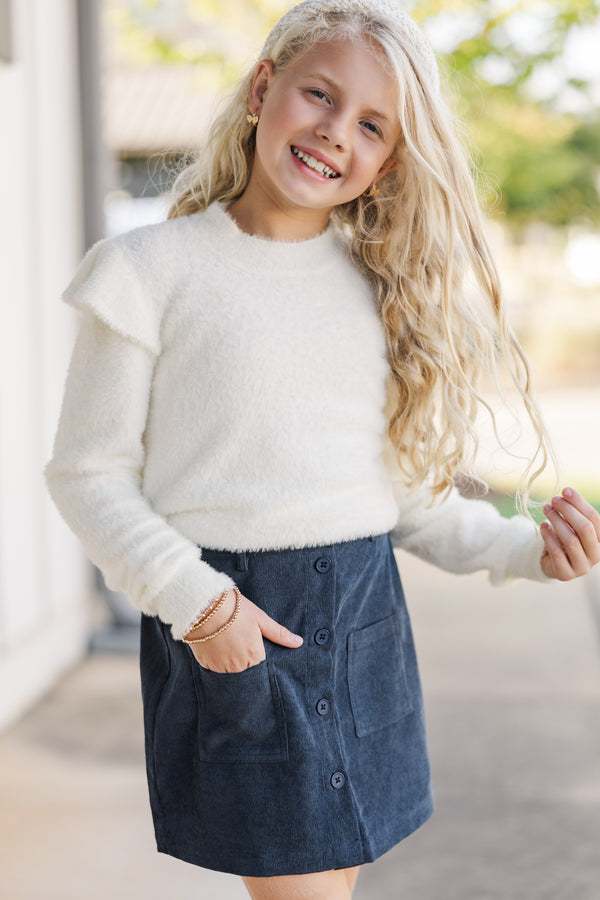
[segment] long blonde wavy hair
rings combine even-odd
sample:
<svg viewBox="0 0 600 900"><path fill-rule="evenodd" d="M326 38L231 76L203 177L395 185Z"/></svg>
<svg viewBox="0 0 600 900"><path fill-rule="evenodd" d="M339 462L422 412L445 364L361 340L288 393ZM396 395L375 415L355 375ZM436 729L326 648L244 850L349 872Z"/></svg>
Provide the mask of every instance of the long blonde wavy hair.
<svg viewBox="0 0 600 900"><path fill-rule="evenodd" d="M525 507L530 485L554 456L532 394L530 370L525 354L506 323L498 275L484 233L483 220L467 155L457 136L456 121L413 44L374 3L308 4L307 14L280 21L267 40L261 58L270 58L276 74L317 43L343 39L362 40L378 50L382 63L397 82L401 137L394 153L400 165L378 182L379 194L374 197L361 196L334 209L331 216L350 237L350 252L356 264L371 282L386 335L391 375L388 432L403 478L410 488L429 482L434 496L447 493L460 473L482 483L472 472L478 445L475 422L480 406L488 410L500 445L493 410L480 392L481 381L491 375L498 388L506 372L519 393L533 427L537 445L523 474L518 493L521 508ZM256 131L245 119L254 67L238 86L211 127L204 150L175 179L169 219L192 214L219 200L229 206L245 192L252 171ZM477 290L465 291L469 275Z"/></svg>

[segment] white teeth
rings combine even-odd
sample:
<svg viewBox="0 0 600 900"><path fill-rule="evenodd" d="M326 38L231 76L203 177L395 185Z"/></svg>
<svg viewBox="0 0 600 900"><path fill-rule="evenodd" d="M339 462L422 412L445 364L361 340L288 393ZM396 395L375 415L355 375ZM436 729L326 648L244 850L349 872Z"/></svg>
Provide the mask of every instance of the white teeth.
<svg viewBox="0 0 600 900"><path fill-rule="evenodd" d="M321 174L323 174L330 178L334 178L338 177L338 173L322 162L307 154L295 147L292 147L292 152L308 166Z"/></svg>

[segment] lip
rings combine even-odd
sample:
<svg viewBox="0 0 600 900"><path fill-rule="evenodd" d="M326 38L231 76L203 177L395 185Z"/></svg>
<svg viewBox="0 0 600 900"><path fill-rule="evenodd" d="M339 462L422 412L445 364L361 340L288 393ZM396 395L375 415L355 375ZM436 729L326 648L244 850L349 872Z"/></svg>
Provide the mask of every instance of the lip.
<svg viewBox="0 0 600 900"><path fill-rule="evenodd" d="M321 162L340 175L342 174L335 163L330 158L310 148L295 144L290 146L290 152L292 147L294 147L304 153L313 156L317 161Z"/></svg>

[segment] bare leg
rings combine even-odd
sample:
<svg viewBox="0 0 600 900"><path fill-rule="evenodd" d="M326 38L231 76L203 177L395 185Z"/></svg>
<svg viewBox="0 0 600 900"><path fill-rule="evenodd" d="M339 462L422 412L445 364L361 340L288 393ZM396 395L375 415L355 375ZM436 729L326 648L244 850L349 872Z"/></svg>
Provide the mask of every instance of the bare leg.
<svg viewBox="0 0 600 900"><path fill-rule="evenodd" d="M356 865L356 867L344 869L344 871L351 896L354 889L359 872L360 867Z"/></svg>
<svg viewBox="0 0 600 900"><path fill-rule="evenodd" d="M358 867L350 869L342 869L302 875L289 875L266 878L252 877L244 877L243 880L252 900L351 900L351 891L358 873Z"/></svg>

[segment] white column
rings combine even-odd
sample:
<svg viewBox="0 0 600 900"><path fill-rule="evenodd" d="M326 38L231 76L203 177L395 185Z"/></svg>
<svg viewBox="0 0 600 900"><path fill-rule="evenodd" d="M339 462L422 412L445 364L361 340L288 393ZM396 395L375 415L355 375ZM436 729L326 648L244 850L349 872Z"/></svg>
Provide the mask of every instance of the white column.
<svg viewBox="0 0 600 900"><path fill-rule="evenodd" d="M74 314L58 300L83 251L83 222L81 190L81 146L79 105L76 0L14 0L10 9L12 58L0 64L0 102L3 137L0 146L1 191L0 255L0 532L0 728L13 719L52 685L59 675L81 657L87 642L87 619L92 588L91 571L78 544L50 502L42 477L42 468L50 455L75 324Z"/></svg>

